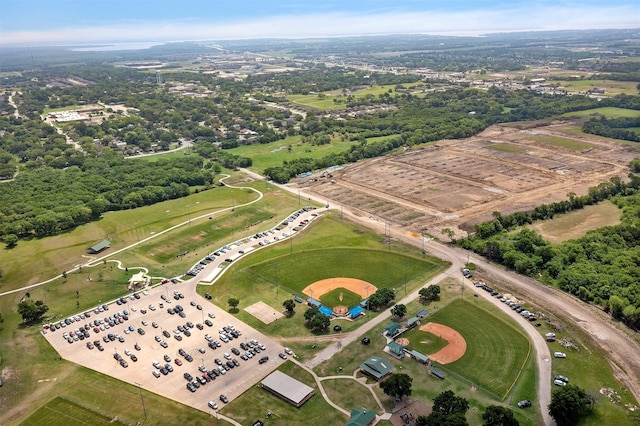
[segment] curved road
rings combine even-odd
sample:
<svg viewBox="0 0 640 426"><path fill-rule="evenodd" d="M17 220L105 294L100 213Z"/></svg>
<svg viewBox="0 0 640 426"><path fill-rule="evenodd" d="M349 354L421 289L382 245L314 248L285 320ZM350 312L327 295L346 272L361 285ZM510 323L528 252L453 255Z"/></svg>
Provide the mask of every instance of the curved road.
<svg viewBox="0 0 640 426"><path fill-rule="evenodd" d="M473 263L489 276L498 279L502 287L515 292L520 296L528 299L556 316L577 324L608 356L608 360L618 378L624 382L636 399L640 402L640 346L637 336L627 329L614 323L611 318L594 307L556 289L497 266L478 256L473 253ZM340 211L355 222L368 227L380 233L387 231L394 238L418 247L422 247L431 254L451 262L452 266L443 274L460 279L460 270L469 258L470 252L440 243L432 239L427 240L420 236L411 237L401 228L387 228L386 224L371 217L356 213L347 206L340 206ZM545 424L553 424L553 420L548 416L547 406L550 401L551 385L551 364L548 346L539 332L520 316L492 297L488 297L484 291L479 293L521 324L533 342L538 370L538 402ZM323 204L328 202L326 197L320 197L300 189L274 184L280 188L295 194L303 194L307 198ZM260 176L247 170L242 171L257 179L264 179ZM443 278L436 277L431 282L437 282ZM465 286L475 289L468 281ZM330 345L337 351L337 345Z"/></svg>

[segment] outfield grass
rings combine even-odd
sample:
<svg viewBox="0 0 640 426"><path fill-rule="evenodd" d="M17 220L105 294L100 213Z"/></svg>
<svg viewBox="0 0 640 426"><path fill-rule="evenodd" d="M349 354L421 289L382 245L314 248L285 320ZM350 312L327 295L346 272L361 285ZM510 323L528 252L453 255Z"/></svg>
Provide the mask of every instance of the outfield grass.
<svg viewBox="0 0 640 426"><path fill-rule="evenodd" d="M198 286L198 293L210 292L213 297L212 302L224 309L228 308L227 300L232 297L240 299L238 318L266 334L283 338L312 335L304 325L303 315L306 305L296 304L295 315L266 325L246 312L244 308L258 301L263 301L275 309L282 310L283 301L293 298L291 293L300 294L307 285L322 279L337 277L355 278L370 282L378 287L396 288L400 296L405 294L404 286L406 269L407 292L412 291L448 265L437 259L422 257L417 249L402 245L393 245L391 251L385 246L378 235L342 221L329 212L329 216L313 222L291 241L285 241L254 252L240 263L234 263L213 287L204 285ZM340 321L344 333L353 330L367 319L376 316L377 312L369 312L362 321Z"/></svg>
<svg viewBox="0 0 640 426"><path fill-rule="evenodd" d="M446 325L457 331L467 341L467 350L462 358L445 366L447 370L460 375L471 382L504 399L517 379L527 359L531 354L531 345L524 334L511 323L498 317L474 304L456 300L444 309L435 313L424 321L440 323ZM473 317L473 321L468 320Z"/></svg>
<svg viewBox="0 0 640 426"><path fill-rule="evenodd" d="M225 406L219 411L244 425L251 425L255 420L260 419L267 425L288 425L297 426L303 424L309 424L317 421L327 425L338 425L346 423L347 417L329 405L323 398L311 374L291 362L286 362L278 369L283 372L311 387L315 390L315 395L308 400L302 407L297 408L261 388L259 383ZM268 410L273 414L270 418L265 417Z"/></svg>
<svg viewBox="0 0 640 426"><path fill-rule="evenodd" d="M320 297L320 300L324 305L332 308L336 306L346 306L347 308L351 308L357 306L362 299L360 295L341 287L332 290L325 294ZM342 301L340 299L342 295Z"/></svg>
<svg viewBox="0 0 640 426"><path fill-rule="evenodd" d="M580 238L590 230L597 229L603 227L616 225L620 223L622 212L616 205L608 201L604 201L596 205L591 205L562 215L558 215L552 219L539 222L528 226L534 229L545 239L554 244L559 244L567 240Z"/></svg>

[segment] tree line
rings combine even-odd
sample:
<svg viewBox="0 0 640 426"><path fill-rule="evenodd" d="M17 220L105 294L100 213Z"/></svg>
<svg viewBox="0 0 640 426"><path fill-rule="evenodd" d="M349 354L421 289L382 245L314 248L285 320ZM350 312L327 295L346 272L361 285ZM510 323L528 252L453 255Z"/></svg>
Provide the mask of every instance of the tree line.
<svg viewBox="0 0 640 426"><path fill-rule="evenodd" d="M471 250L520 273L530 276L574 295L586 302L600 306L615 318L623 321L630 327L640 330L640 271L638 267L640 256L640 176L632 173L626 183L616 177L589 189L588 193L582 196L569 194L568 200L539 206L528 212L518 212L504 217L496 211L493 220L476 225L474 234L454 242L467 249ZM590 231L580 238L553 245L527 226L535 221L552 219L555 215L565 213L604 201L608 200L618 206L622 212L620 224ZM634 160L632 170L640 169L640 160Z"/></svg>
<svg viewBox="0 0 640 426"><path fill-rule="evenodd" d="M630 141L633 142L640 142L640 132L632 128L640 128L640 117L629 117L613 118L609 119L601 115L600 117L592 118L585 123L582 127L583 132L605 137Z"/></svg>

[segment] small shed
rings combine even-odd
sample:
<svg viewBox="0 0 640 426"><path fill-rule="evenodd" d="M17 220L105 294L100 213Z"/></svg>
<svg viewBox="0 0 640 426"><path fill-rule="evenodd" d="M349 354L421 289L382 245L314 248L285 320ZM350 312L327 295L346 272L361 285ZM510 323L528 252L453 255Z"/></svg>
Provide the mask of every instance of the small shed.
<svg viewBox="0 0 640 426"><path fill-rule="evenodd" d="M104 240L95 244L88 249L89 253L92 254L96 254L110 247L110 241L106 240Z"/></svg>

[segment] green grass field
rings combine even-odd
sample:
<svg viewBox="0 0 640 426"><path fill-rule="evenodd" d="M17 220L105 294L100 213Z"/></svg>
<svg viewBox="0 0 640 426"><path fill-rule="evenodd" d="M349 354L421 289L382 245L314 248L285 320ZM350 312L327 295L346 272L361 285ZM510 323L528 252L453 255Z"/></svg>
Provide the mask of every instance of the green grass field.
<svg viewBox="0 0 640 426"><path fill-rule="evenodd" d="M336 306L346 306L347 308L351 308L357 305L362 300L361 296L344 288L337 288L325 294L320 297L320 301L325 305L332 308Z"/></svg>
<svg viewBox="0 0 640 426"><path fill-rule="evenodd" d="M467 343L467 350L464 356L457 361L446 365L446 370L456 373L482 388L504 399L518 378L526 361L531 354L531 344L521 330L517 329L514 325L471 303L467 303L461 300L456 300L445 308L428 317L428 321L447 325L460 333Z"/></svg>
<svg viewBox="0 0 640 426"><path fill-rule="evenodd" d="M410 345L408 349L418 350L416 351L427 355L435 353L446 346L449 342L429 332L422 331L417 327L402 334L401 337L409 339Z"/></svg>
<svg viewBox="0 0 640 426"><path fill-rule="evenodd" d="M597 80L585 79L583 80L547 80L547 83L552 84L558 84L569 92L583 92L597 88L604 89L605 91L605 96L609 97L621 94L633 95L637 94L637 82L627 81L605 80Z"/></svg>
<svg viewBox="0 0 640 426"><path fill-rule="evenodd" d="M117 425L124 424L116 419L113 419L64 399L58 397L48 403L29 416L22 424L25 426L39 426L43 425L52 426L81 426L90 425L94 426L105 425Z"/></svg>
<svg viewBox="0 0 640 426"><path fill-rule="evenodd" d="M571 150L576 151L582 151L586 149L593 148L595 145L588 143L575 140L552 136L530 136L529 139L539 143L560 147Z"/></svg>
<svg viewBox="0 0 640 426"><path fill-rule="evenodd" d="M271 424L278 425L288 425L295 426L319 421L327 425L340 425L346 423L347 417L330 406L323 398L311 374L291 362L287 362L278 369L283 372L315 389L315 394L303 406L298 409L261 388L259 383L255 385L238 398L232 401L221 409L221 413L230 417L244 425L251 425L255 420L260 419L267 425ZM269 411L273 414L268 420L265 414Z"/></svg>
<svg viewBox="0 0 640 426"><path fill-rule="evenodd" d="M323 386L330 400L345 409L349 411L354 408L366 408L379 414L383 414L379 406L376 402L370 390L359 382L349 379L331 379L322 381ZM339 371L335 374L342 374Z"/></svg>
<svg viewBox="0 0 640 426"><path fill-rule="evenodd" d="M595 205L586 206L582 209L570 212L562 215L558 215L552 219L539 222L529 226L537 231L545 239L554 244L558 244L570 239L574 239L579 238L584 235L590 230L608 226L612 226L620 223L622 212L615 204L606 201Z"/></svg>
<svg viewBox="0 0 640 426"><path fill-rule="evenodd" d="M636 110L622 108L610 107L605 107L601 108L598 108L580 111L566 113L561 116L568 117L587 117L592 115L599 114L604 116L608 118L629 118L636 117L640 116L640 111Z"/></svg>
<svg viewBox="0 0 640 426"><path fill-rule="evenodd" d="M485 148L506 152L515 152L517 153L525 151L525 148L518 146L510 144L504 143L498 143L494 144L490 144Z"/></svg>

